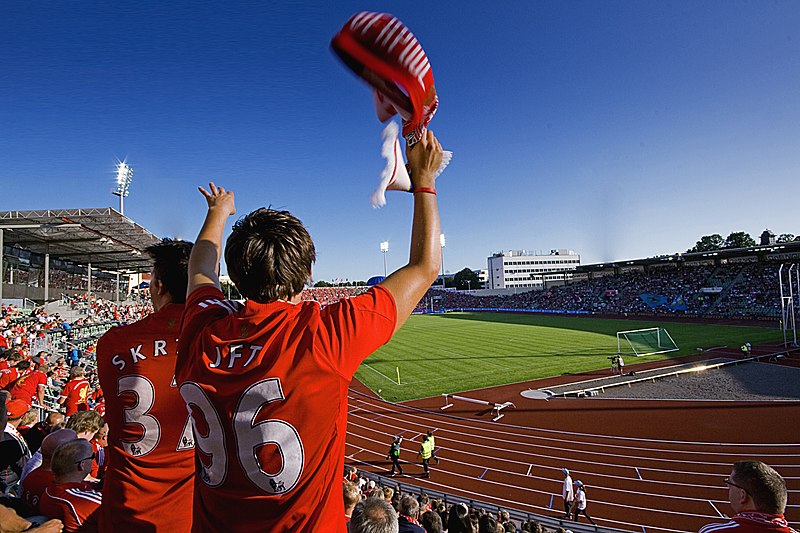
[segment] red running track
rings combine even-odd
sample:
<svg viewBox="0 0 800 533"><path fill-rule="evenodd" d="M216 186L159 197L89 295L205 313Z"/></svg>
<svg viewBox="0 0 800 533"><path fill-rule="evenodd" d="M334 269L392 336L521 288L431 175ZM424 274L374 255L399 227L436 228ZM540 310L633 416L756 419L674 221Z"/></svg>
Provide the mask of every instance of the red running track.
<svg viewBox="0 0 800 533"><path fill-rule="evenodd" d="M579 479L587 485L588 509L598 525L636 531L695 531L708 522L721 521L721 513L728 514L727 490L721 483L735 461L751 458L771 463L786 479L790 494L786 517L796 526L800 519L800 402L757 402L576 399L529 400L518 394L532 386L529 382L462 394L495 402L513 401L517 409L509 408L501 422L492 422L490 408L460 401L443 413L443 398L430 398L403 405L384 402L355 380L351 389L346 463L374 473L385 473L391 467L385 456L393 434L404 435L402 460L414 462L422 432L435 428L440 465L434 465L431 479L419 479L422 470L418 464L408 464L404 482L528 512L560 517L562 466L571 469L573 480Z"/></svg>

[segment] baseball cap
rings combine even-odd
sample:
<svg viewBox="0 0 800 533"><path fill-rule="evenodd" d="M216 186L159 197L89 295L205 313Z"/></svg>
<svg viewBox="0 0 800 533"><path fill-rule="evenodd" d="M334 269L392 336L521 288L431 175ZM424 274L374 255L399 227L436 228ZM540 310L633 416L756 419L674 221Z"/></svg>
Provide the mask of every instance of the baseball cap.
<svg viewBox="0 0 800 533"><path fill-rule="evenodd" d="M582 486L584 485L582 481L578 480L577 480L573 483L577 486Z"/></svg>
<svg viewBox="0 0 800 533"><path fill-rule="evenodd" d="M562 468L562 472L566 475L569 475L569 470L566 468Z"/></svg>
<svg viewBox="0 0 800 533"><path fill-rule="evenodd" d="M15 419L21 417L27 413L30 408L29 404L22 400L17 399L15 400L11 400L6 403L7 415L9 419Z"/></svg>
<svg viewBox="0 0 800 533"><path fill-rule="evenodd" d="M410 146L420 140L426 128L436 111L438 103L432 71L426 55L419 42L404 24L391 14L363 11L352 16L330 42L332 49L351 70L374 88L376 109L379 119L385 121L398 112L403 119L403 135Z"/></svg>

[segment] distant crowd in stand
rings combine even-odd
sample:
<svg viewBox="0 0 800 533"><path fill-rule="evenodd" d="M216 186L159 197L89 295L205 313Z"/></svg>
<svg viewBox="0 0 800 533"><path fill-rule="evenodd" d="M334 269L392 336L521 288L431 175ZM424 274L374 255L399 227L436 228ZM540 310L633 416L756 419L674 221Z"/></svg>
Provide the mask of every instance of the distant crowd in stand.
<svg viewBox="0 0 800 533"><path fill-rule="evenodd" d="M346 516L350 533L393 533L397 532L416 533L490 533L523 532L537 533L552 532L564 533L565 530L555 530L544 528L540 522L534 520L512 521L509 511L501 510L494 513L478 507L470 507L463 503L448 505L441 498L432 498L423 492L418 494L404 493L399 486L378 485L352 467L344 478L343 489Z"/></svg>
<svg viewBox="0 0 800 533"><path fill-rule="evenodd" d="M778 265L771 263L731 263L717 267L707 265L654 268L646 272L635 270L586 280L572 281L564 285L506 295L480 296L470 291L444 291L438 288L432 288L417 308L418 311L469 308L533 310L625 315L654 315L729 318L774 318L780 316L780 292L777 271ZM652 295L658 299L649 305L641 295Z"/></svg>

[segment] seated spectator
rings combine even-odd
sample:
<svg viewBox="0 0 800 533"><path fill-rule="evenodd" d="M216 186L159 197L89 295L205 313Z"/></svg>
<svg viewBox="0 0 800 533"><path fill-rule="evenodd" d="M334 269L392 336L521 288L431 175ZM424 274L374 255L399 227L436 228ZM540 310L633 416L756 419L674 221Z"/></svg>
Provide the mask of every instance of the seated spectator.
<svg viewBox="0 0 800 533"><path fill-rule="evenodd" d="M400 498L398 510L399 533L425 533L425 531L418 521L419 513L419 502L413 497L409 495L405 495Z"/></svg>
<svg viewBox="0 0 800 533"><path fill-rule="evenodd" d="M429 511L422 514L420 518L420 524L424 529L426 533L442 533L443 529L443 524L440 516L437 512Z"/></svg>
<svg viewBox="0 0 800 533"><path fill-rule="evenodd" d="M95 459L93 461L91 473L92 478L98 479L102 479L106 469L107 465L105 448L108 446L108 437L109 427L106 422L90 441L92 444L95 455Z"/></svg>
<svg viewBox="0 0 800 533"><path fill-rule="evenodd" d="M469 514L469 509L463 502L452 506L449 513L447 524L447 529L448 533L472 533L472 528Z"/></svg>
<svg viewBox="0 0 800 533"><path fill-rule="evenodd" d="M17 495L17 484L25 464L31 457L27 443L17 429L21 423L24 415L28 412L29 408L28 404L20 400L11 400L7 401L8 393L4 391L0 395L0 410L3 416L7 421L0 443L0 489L6 494L10 493Z"/></svg>
<svg viewBox="0 0 800 533"><path fill-rule="evenodd" d="M39 502L44 491L53 481L54 477L51 467L52 457L56 449L62 444L77 438L76 433L70 429L59 429L49 434L44 440L41 447L37 452L39 456L38 466L27 471L21 481L22 490L21 497L34 509L39 513ZM34 463L33 458L28 464Z"/></svg>
<svg viewBox="0 0 800 533"><path fill-rule="evenodd" d="M102 417L96 411L82 411L69 418L65 426L66 428L73 429L77 434L78 438L89 440L93 439L97 432L103 427L105 423Z"/></svg>
<svg viewBox="0 0 800 533"><path fill-rule="evenodd" d="M498 524L494 517L488 514L482 514L479 519L479 533L498 533L498 528ZM501 533L504 531L501 526L499 526L501 528L499 531Z"/></svg>
<svg viewBox="0 0 800 533"><path fill-rule="evenodd" d="M28 360L20 360L7 369L0 371L0 389L10 389L20 377L26 375L31 364ZM21 354L17 353L17 358L22 358Z"/></svg>
<svg viewBox="0 0 800 533"><path fill-rule="evenodd" d="M380 498L369 498L357 505L353 513L350 523L350 533L398 533L398 519L397 514L393 507L387 502Z"/></svg>
<svg viewBox="0 0 800 533"><path fill-rule="evenodd" d="M85 439L75 439L60 445L55 451L50 465L54 475L54 482L45 491L41 497L39 507L41 512L46 516L59 519L64 523L64 530L68 533L80 531L84 533L93 533L97 531L97 514L101 501L101 493L92 489L92 485L85 481L91 470L91 465L94 458L91 443Z"/></svg>
<svg viewBox="0 0 800 533"><path fill-rule="evenodd" d="M729 503L735 514L730 522L709 524L700 528L700 533L710 533L718 531L751 533L760 531L772 533L795 533L786 520L783 514L787 503L787 491L784 479L771 467L760 461L741 461L735 463L731 474L724 481L728 488Z"/></svg>
<svg viewBox="0 0 800 533"><path fill-rule="evenodd" d="M353 512L356 506L361 500L361 495L357 486L352 482L344 480L343 485L343 492L345 511L345 519L347 523L349 523Z"/></svg>
<svg viewBox="0 0 800 533"><path fill-rule="evenodd" d="M38 450L44 438L51 432L62 428L64 424L65 418L63 414L58 412L50 412L44 420L34 425L24 436L31 452L35 454Z"/></svg>

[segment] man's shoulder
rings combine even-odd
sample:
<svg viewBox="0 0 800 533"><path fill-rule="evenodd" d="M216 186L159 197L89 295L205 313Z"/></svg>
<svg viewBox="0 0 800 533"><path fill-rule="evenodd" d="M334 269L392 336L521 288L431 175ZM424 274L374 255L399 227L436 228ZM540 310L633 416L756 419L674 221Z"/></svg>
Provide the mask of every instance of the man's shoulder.
<svg viewBox="0 0 800 533"><path fill-rule="evenodd" d="M699 533L708 533L732 531L743 532L752 530L752 528L745 526L738 522L733 520L729 520L731 521L708 524L699 529Z"/></svg>
<svg viewBox="0 0 800 533"><path fill-rule="evenodd" d="M425 529L421 526L413 523L403 516L398 516L399 529L399 533L425 533Z"/></svg>

